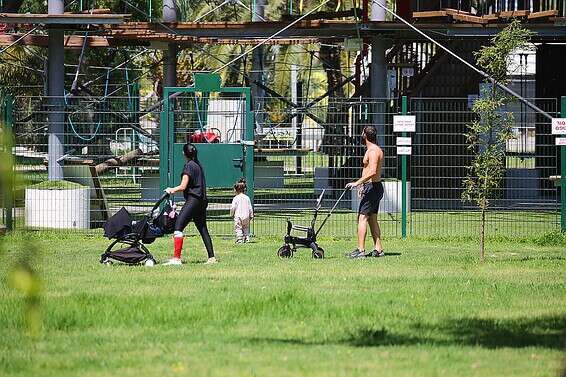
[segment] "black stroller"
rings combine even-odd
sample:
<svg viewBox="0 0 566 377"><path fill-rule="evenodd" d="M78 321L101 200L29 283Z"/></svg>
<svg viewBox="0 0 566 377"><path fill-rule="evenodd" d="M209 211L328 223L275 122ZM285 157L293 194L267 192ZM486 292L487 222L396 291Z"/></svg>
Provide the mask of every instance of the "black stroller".
<svg viewBox="0 0 566 377"><path fill-rule="evenodd" d="M338 204L344 196L347 190L344 190L319 227L315 231L316 220L321 207L321 204L325 191L323 190L316 203L313 218L309 226L293 225L290 219L287 219L287 233L284 238L284 245L278 249L277 254L280 258L289 258L293 256L297 249L297 245L312 249L312 257L316 259L320 259L324 258L324 249L317 244L317 236L325 224L328 219L336 208ZM290 234L293 230L306 233L304 237L295 236Z"/></svg>
<svg viewBox="0 0 566 377"><path fill-rule="evenodd" d="M175 223L177 215L173 203L169 198L169 194L164 194L155 204L152 208L149 213L144 216L142 220L134 221L129 213L123 206L118 212L108 219L104 225L104 236L114 240L107 248L105 252L101 255L100 263L105 264L112 264L114 260L122 262L130 265L143 263L147 265L152 265L156 264L156 260L144 244L151 244L155 239L164 235L173 233ZM167 204L162 209L156 213L161 204L168 199Z"/></svg>

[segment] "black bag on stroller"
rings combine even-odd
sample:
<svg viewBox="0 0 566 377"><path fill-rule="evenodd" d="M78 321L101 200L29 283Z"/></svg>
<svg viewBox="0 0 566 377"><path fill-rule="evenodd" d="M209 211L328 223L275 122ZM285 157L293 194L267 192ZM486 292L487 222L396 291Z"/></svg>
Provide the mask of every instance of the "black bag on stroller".
<svg viewBox="0 0 566 377"><path fill-rule="evenodd" d="M149 213L144 216L142 220L138 221L133 221L129 212L123 206L118 212L108 219L104 225L104 236L114 240L107 248L105 252L101 255L100 263L107 264L112 264L112 259L129 264L137 264L142 263L155 264L156 260L144 244L151 244L157 238L173 232L174 227L177 215L173 204L170 200L166 203L156 216L155 212L163 202L169 198L169 194L164 194L155 204Z"/></svg>

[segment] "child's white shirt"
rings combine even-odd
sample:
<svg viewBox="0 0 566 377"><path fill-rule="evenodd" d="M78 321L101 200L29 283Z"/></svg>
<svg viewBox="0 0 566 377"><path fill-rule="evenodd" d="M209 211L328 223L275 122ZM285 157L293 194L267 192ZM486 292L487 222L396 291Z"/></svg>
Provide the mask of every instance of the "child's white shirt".
<svg viewBox="0 0 566 377"><path fill-rule="evenodd" d="M240 193L233 197L230 211L231 215L235 218L239 218L243 220L253 218L253 210L250 199L246 194Z"/></svg>

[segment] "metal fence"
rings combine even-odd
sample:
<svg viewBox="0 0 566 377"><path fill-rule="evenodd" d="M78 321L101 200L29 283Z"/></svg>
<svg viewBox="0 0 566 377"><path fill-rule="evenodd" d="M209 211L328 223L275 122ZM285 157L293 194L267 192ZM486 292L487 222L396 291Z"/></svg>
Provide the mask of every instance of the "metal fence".
<svg viewBox="0 0 566 377"><path fill-rule="evenodd" d="M144 113L157 99L109 97L103 103L83 98L67 101L65 111L63 171L65 180L81 185L67 188L83 188L83 194L71 200L71 193L48 202L31 194L32 186L47 180L48 104L44 98L17 97L14 104L13 123L16 144L13 150L18 178L14 192L15 204L13 211L16 227L59 226L73 228L99 228L105 220L124 205L135 217L144 214L160 194L159 175L159 134L160 110ZM359 177L364 151L360 136L364 125L375 124L378 131L378 140L386 155L383 170L385 196L381 206L380 223L386 237L401 237L401 160L396 154L393 116L401 111L400 101L379 99L344 100L326 99L311 107L295 109L275 99L264 99L265 107L254 113L257 131L254 162L255 208L254 233L258 236L283 236L286 217L298 223L309 223L316 198L324 190L323 208L331 206L341 193L346 183ZM411 98L407 112L416 115L417 131L413 136L413 155L408 158L409 236L468 236L476 234L478 217L472 206L461 201L462 181L471 158L465 143L466 124L473 120L469 98ZM560 228L560 197L549 177L558 174L558 151L550 134L550 122L519 106L512 105L507 109L516 115L515 137L507 145L507 173L500 189L492 199L493 210L488 217L488 235L529 236ZM219 127L222 142L236 141L242 127L234 114L242 112L237 98L211 98L206 105L207 119L202 120L202 102L178 100L179 126L184 138L203 127ZM230 186L209 189L209 217L211 233L230 237L234 231L228 208L234 193ZM348 193L323 231L323 235L335 237L354 237L356 228L357 196ZM540 99L536 104L553 115L557 113L558 105L555 99ZM80 211L86 211L82 222L77 219ZM77 200L83 207L68 206Z"/></svg>

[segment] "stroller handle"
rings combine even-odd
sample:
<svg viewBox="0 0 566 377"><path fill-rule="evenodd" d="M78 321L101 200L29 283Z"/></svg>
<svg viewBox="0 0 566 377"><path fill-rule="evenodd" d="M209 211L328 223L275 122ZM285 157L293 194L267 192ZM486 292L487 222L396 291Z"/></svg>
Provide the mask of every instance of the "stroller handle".
<svg viewBox="0 0 566 377"><path fill-rule="evenodd" d="M157 209L164 201L170 197L170 194L166 193L164 193L155 204L150 212L151 213Z"/></svg>

